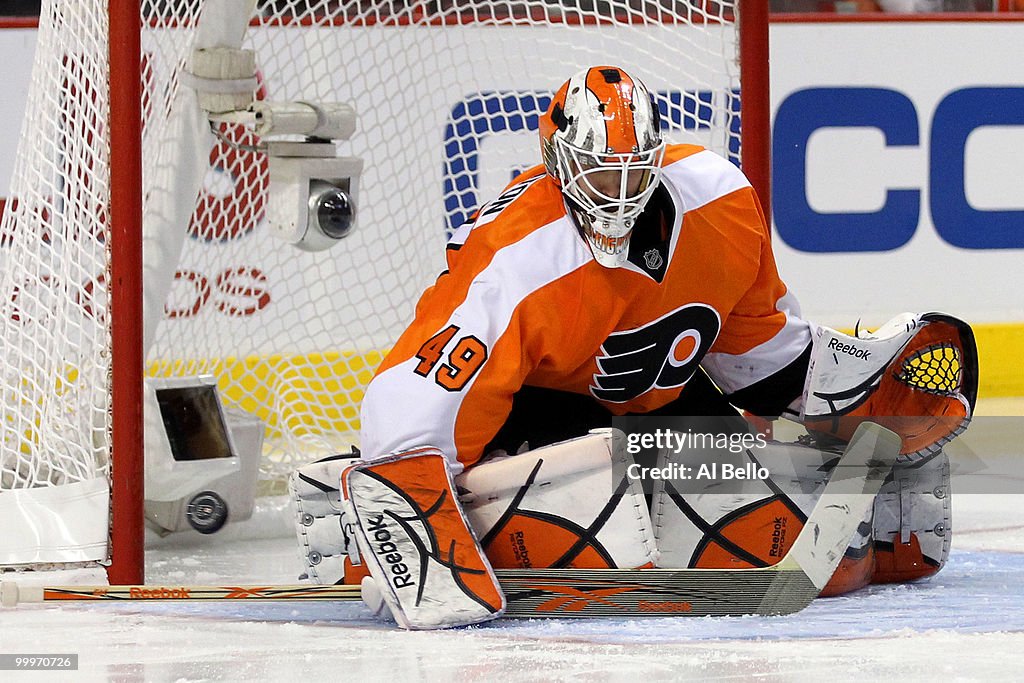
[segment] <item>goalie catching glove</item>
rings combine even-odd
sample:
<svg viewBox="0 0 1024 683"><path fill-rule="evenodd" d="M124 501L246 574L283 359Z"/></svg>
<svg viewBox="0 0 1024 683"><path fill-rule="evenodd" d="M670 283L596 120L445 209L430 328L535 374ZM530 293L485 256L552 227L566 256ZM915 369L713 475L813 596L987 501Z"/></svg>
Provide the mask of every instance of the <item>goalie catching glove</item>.
<svg viewBox="0 0 1024 683"><path fill-rule="evenodd" d="M802 422L810 431L828 435L847 441L862 421L870 420L896 432L902 439L901 462L915 462L934 454L965 429L972 416L976 399L978 379L977 350L970 325L956 318L938 313L916 315L907 313L891 320L872 334L862 332L849 336L828 328L818 328L803 398Z"/></svg>

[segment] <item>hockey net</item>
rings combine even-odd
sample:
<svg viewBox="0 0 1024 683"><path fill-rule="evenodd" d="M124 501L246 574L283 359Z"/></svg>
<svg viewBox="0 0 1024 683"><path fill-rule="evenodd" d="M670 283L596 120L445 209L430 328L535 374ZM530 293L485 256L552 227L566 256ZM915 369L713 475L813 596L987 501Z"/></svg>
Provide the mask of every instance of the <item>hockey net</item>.
<svg viewBox="0 0 1024 683"><path fill-rule="evenodd" d="M108 482L119 475L110 458L113 404L109 277L112 243L109 208L111 163L130 150L110 148L110 84L120 78L142 78L145 373L157 377L215 374L224 403L260 417L266 425L261 471L266 480L280 479L296 465L355 443L361 392L389 346L411 317L416 298L442 268L445 237L519 171L537 162L536 123L553 90L579 67L617 64L640 75L658 96L668 139L705 145L740 162L739 34L733 2L657 0L452 0L371 2L318 0L142 0L140 25L142 56L138 74L109 73L106 0L44 0L31 89L0 235L0 392L0 516L27 501L58 510L48 524L103 518ZM259 99L348 102L358 111L357 131L339 152L365 160L356 201L359 225L353 234L325 252L302 252L275 238L267 228L268 162L252 129L240 124L211 124L197 105L186 74L196 45L223 45L256 50ZM0 552L0 564L107 560L106 529L68 552L51 552L43 536L25 536L20 553Z"/></svg>

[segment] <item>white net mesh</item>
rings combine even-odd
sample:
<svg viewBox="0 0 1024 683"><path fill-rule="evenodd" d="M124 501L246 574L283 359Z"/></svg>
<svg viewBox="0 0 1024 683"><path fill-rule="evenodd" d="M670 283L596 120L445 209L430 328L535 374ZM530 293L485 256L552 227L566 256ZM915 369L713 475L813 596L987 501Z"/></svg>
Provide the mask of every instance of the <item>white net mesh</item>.
<svg viewBox="0 0 1024 683"><path fill-rule="evenodd" d="M31 90L12 182L0 229L0 309L2 418L0 422L0 490L88 480L104 473L107 466L104 447L108 430L107 381L109 337L104 314L107 304L101 276L106 268L108 169L104 127L107 115L106 82L106 14L75 2L58 9L47 7L40 28Z"/></svg>
<svg viewBox="0 0 1024 683"><path fill-rule="evenodd" d="M143 46L146 288L165 308L148 349L149 375L216 374L226 404L257 414L267 422L263 475L278 478L297 464L354 443L362 389L389 346L412 316L415 299L442 269L445 238L483 201L495 195L518 171L537 163L536 120L554 89L577 69L597 64L618 64L639 75L658 96L669 140L700 142L736 160L739 152L736 41L732 4L645 0L361 2L300 0L260 2L240 45L256 50L261 99L351 102L358 113L358 130L339 152L365 160L357 200L359 225L353 234L325 252L302 252L275 238L266 227L268 164L265 154L247 148L261 141L240 125L221 124L216 138L181 76L194 44L232 44L231 31L214 24L216 16L245 16L249 0L143 0ZM108 166L107 120L106 1L50 0L44 3L32 90L0 237L0 317L3 417L0 423L0 489L25 488L92 478L107 471L109 350L106 309Z"/></svg>

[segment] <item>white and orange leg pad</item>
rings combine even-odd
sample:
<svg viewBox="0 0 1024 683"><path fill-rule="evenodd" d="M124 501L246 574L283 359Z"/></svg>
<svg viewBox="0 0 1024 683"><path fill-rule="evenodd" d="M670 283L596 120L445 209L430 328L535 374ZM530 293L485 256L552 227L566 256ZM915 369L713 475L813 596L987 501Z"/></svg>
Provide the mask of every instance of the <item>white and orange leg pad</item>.
<svg viewBox="0 0 1024 683"><path fill-rule="evenodd" d="M695 447L659 453L658 469L667 472L683 472L679 477L655 479L652 515L663 568L740 569L767 567L778 563L786 555L820 497L834 465L840 457L839 451L823 450L801 443L766 441L765 446L737 452L721 447ZM823 594L836 595L864 587L871 581L874 561L871 539L871 515L869 511Z"/></svg>
<svg viewBox="0 0 1024 683"><path fill-rule="evenodd" d="M862 421L871 420L898 433L903 441L899 462L914 462L934 454L966 428L975 407L978 382L978 355L973 333L968 324L954 317L938 313L914 314L907 313L892 319L872 334L864 332L852 337L825 327L817 328L803 398L801 420L808 429L847 441Z"/></svg>
<svg viewBox="0 0 1024 683"><path fill-rule="evenodd" d="M625 475L632 459L623 448L614 448L612 430L607 429L517 455L491 459L459 475L456 480L467 515L491 563L498 568L638 568L655 566L658 555L646 502L639 483Z"/></svg>
<svg viewBox="0 0 1024 683"><path fill-rule="evenodd" d="M883 485L876 498L874 509L873 533L876 564L871 583L887 583L911 581L928 577L938 572L945 563L950 551L952 531L951 520L950 469L948 457L944 451L926 460L894 467L891 476Z"/></svg>
<svg viewBox="0 0 1024 683"><path fill-rule="evenodd" d="M373 586L400 626L409 629L437 629L478 623L498 617L505 610L505 599L492 569L466 519L459 501L445 456L438 449L426 447L372 461L365 461L345 470L342 476L342 492L353 513L355 533L362 558L373 580Z"/></svg>

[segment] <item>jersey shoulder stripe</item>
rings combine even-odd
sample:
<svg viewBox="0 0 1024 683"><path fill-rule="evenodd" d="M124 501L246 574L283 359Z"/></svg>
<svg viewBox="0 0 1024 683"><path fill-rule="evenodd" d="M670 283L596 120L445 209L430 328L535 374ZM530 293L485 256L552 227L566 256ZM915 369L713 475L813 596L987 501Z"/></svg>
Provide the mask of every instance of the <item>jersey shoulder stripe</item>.
<svg viewBox="0 0 1024 683"><path fill-rule="evenodd" d="M566 214L557 186L544 174L543 167L534 167L521 174L494 200L480 207L471 218L453 233L446 246L447 269L442 274L448 274L458 266L459 270L469 269L475 273L483 268L497 250L522 238L534 230Z"/></svg>
<svg viewBox="0 0 1024 683"><path fill-rule="evenodd" d="M447 246L450 271L454 269L456 260L463 272L474 275L484 268L498 251L521 240L532 233L567 216L560 192L548 176L542 174L533 176L512 185L494 201L482 207L471 225L461 227L453 236Z"/></svg>
<svg viewBox="0 0 1024 683"><path fill-rule="evenodd" d="M735 165L719 155L706 149L696 148L698 151L681 157L663 166L663 177L665 181L671 183L680 195L683 211L689 211L700 208L722 197L744 188L750 187L749 181Z"/></svg>

